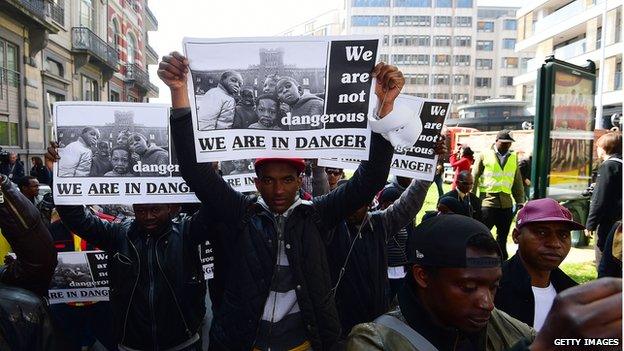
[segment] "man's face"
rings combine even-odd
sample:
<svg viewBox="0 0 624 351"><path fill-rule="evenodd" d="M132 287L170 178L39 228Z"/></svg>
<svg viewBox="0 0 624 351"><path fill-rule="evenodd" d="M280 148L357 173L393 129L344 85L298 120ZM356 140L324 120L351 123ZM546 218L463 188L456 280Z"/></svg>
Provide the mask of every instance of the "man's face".
<svg viewBox="0 0 624 351"><path fill-rule="evenodd" d="M129 171L130 159L130 155L124 150L117 149L112 152L111 162L113 166L114 171L119 174L125 174Z"/></svg>
<svg viewBox="0 0 624 351"><path fill-rule="evenodd" d="M21 191L27 198L32 199L38 196L39 192L39 188L40 184L38 180L36 179L29 179L27 186L23 187L20 189Z"/></svg>
<svg viewBox="0 0 624 351"><path fill-rule="evenodd" d="M275 101L268 99L260 99L256 108L259 119L259 123L266 127L272 127L275 123L277 115L277 104Z"/></svg>
<svg viewBox="0 0 624 351"><path fill-rule="evenodd" d="M329 185L331 190L335 189L339 180L342 179L343 172L342 170L334 169L326 169L326 172L328 180Z"/></svg>
<svg viewBox="0 0 624 351"><path fill-rule="evenodd" d="M100 144L98 148L98 154L102 157L107 157L109 154L109 148L108 144Z"/></svg>
<svg viewBox="0 0 624 351"><path fill-rule="evenodd" d="M298 85L289 80L284 82L277 87L277 94L279 99L284 102L290 105L295 104L300 98L301 94Z"/></svg>
<svg viewBox="0 0 624 351"><path fill-rule="evenodd" d="M233 163L234 166L237 171L241 172L246 170L246 166L245 161L241 160L234 160Z"/></svg>
<svg viewBox="0 0 624 351"><path fill-rule="evenodd" d="M173 216L173 208L171 205L163 204L141 204L139 205L133 205L133 209L135 213L135 219L139 227L147 231L160 231L168 226Z"/></svg>
<svg viewBox="0 0 624 351"><path fill-rule="evenodd" d="M81 136L85 143L89 146L96 146L97 142L99 138L99 133L97 130L93 129L88 129L88 130L81 134Z"/></svg>
<svg viewBox="0 0 624 351"><path fill-rule="evenodd" d="M496 147L499 153L503 154L507 153L510 148L512 144L511 142L496 141Z"/></svg>
<svg viewBox="0 0 624 351"><path fill-rule="evenodd" d="M126 133L120 133L117 138L117 145L120 146L128 146L129 135Z"/></svg>
<svg viewBox="0 0 624 351"><path fill-rule="evenodd" d="M277 83L274 79L270 78L266 78L263 84L263 93L268 94L275 94L276 85Z"/></svg>
<svg viewBox="0 0 624 351"><path fill-rule="evenodd" d="M513 234L514 242L518 244L519 252L524 263L529 267L535 270L544 271L551 271L558 267L568 254L571 248L571 242L570 229L567 224L558 222L536 222L529 223L519 229L514 229Z"/></svg>
<svg viewBox="0 0 624 351"><path fill-rule="evenodd" d="M494 298L503 270L499 267L491 268L439 268L435 274L423 273L425 277L423 282L416 278L418 284L423 290L424 301L436 321L446 327L452 327L468 333L473 333L481 330L486 327L494 307ZM500 257L493 253L487 253L483 251L467 248L467 258L488 257ZM418 277L422 268L414 265L413 274Z"/></svg>
<svg viewBox="0 0 624 351"><path fill-rule="evenodd" d="M14 164L16 162L17 158L17 154L13 153L10 153L9 156L9 163Z"/></svg>
<svg viewBox="0 0 624 351"><path fill-rule="evenodd" d="M141 136L137 134L133 134L128 140L131 151L135 152L140 155L143 155L147 150L147 141Z"/></svg>
<svg viewBox="0 0 624 351"><path fill-rule="evenodd" d="M242 86L243 82L242 76L240 74L236 73L231 75L226 78L225 79L222 83L227 91L231 94L233 95L238 94Z"/></svg>
<svg viewBox="0 0 624 351"><path fill-rule="evenodd" d="M262 166L258 176L255 180L256 187L259 192L271 211L280 214L286 211L293 203L302 181L300 176L294 167L284 162L271 162Z"/></svg>
<svg viewBox="0 0 624 351"><path fill-rule="evenodd" d="M457 187L462 193L466 194L470 192L473 186L474 182L474 178L471 174L469 175L462 177L464 178L459 178L458 181Z"/></svg>

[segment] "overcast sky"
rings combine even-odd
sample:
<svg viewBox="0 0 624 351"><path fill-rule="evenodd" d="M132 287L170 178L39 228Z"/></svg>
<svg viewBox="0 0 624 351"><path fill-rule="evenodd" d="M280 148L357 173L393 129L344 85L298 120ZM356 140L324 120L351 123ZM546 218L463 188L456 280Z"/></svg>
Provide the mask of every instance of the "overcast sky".
<svg viewBox="0 0 624 351"><path fill-rule="evenodd" d="M204 38L270 36L275 35L289 28L325 12L341 6L342 2L351 0L169 0L149 0L149 6L160 24L157 32L149 32L149 43L161 57L168 52L175 50L182 52L182 37ZM151 81L160 88L160 95L158 99L151 99L152 102L170 103L170 96L167 88L158 78L156 74L156 64L149 68ZM477 5L494 6L498 5L513 6L521 6L522 2L518 0L481 0Z"/></svg>

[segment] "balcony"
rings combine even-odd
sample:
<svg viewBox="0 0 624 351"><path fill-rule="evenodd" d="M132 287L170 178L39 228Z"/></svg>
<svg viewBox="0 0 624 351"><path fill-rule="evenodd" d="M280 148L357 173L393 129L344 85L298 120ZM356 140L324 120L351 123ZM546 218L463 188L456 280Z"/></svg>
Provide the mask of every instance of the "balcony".
<svg viewBox="0 0 624 351"><path fill-rule="evenodd" d="M46 5L46 12L51 18L53 20L57 23L62 26L64 26L65 21L64 20L65 14L64 7L56 3L52 2L47 2Z"/></svg>
<svg viewBox="0 0 624 351"><path fill-rule="evenodd" d="M47 34L56 34L62 28L58 25L51 21L48 15L47 6L50 3L46 0L0 0L0 12L5 13L8 17L13 19L28 29L29 50L28 55L33 60L34 56L47 45Z"/></svg>
<svg viewBox="0 0 624 351"><path fill-rule="evenodd" d="M554 50L554 54L557 59L563 60L568 59L584 54L586 51L586 39L582 39L569 44L563 47L558 48Z"/></svg>
<svg viewBox="0 0 624 351"><path fill-rule="evenodd" d="M154 31L158 30L158 22L156 18L147 5L146 7L145 5L145 10L144 12L146 20L145 22L147 31Z"/></svg>
<svg viewBox="0 0 624 351"><path fill-rule="evenodd" d="M141 88L146 91L150 89L149 77L148 73L135 63L131 63L126 65L126 72L125 74L126 82L133 83L137 85Z"/></svg>
<svg viewBox="0 0 624 351"><path fill-rule="evenodd" d="M72 42L72 50L75 54L80 55L77 59L76 66L78 68L90 62L101 67L108 74L112 75L112 71L118 71L118 52L111 46L93 32L88 27L73 27L71 32Z"/></svg>
<svg viewBox="0 0 624 351"><path fill-rule="evenodd" d="M546 30L553 27L562 22L563 22L571 17L581 13L585 10L584 1L582 0L577 0L561 8L547 16L536 22L534 28L534 33L538 33Z"/></svg>

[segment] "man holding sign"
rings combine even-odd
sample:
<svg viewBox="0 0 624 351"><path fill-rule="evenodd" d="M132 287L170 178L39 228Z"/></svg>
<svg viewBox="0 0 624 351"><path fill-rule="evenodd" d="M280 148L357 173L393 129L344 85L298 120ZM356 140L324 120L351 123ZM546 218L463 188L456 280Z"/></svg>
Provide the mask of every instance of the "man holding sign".
<svg viewBox="0 0 624 351"><path fill-rule="evenodd" d="M173 109L171 123L172 136L183 176L205 207L212 209L213 215L228 224L231 229L227 235L212 234L209 240L225 250L222 262L215 262L215 277L224 280L223 299L214 319L210 337L211 346L215 349L233 349L328 350L336 346L340 333L340 325L331 290L331 280L325 245L331 241L331 229L353 212L371 201L374 195L385 184L394 148L376 132L372 135L369 162L363 162L350 180L343 186L312 201L302 201L298 195L305 163L301 158L260 158L255 161L256 178L255 182L260 198L246 196L232 189L214 170L210 164L198 164L194 155L193 129L187 86L188 60L177 52L163 58L157 73L171 90ZM379 63L371 73L377 80L375 91L379 101L383 101L378 114L380 119L391 112L395 100L404 85L403 75L396 67Z"/></svg>

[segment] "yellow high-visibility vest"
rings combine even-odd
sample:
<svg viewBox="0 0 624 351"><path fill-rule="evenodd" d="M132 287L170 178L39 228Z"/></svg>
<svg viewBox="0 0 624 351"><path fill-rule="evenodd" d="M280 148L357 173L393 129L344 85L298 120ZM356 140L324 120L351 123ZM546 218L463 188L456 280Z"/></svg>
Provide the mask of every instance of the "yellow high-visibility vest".
<svg viewBox="0 0 624 351"><path fill-rule="evenodd" d="M515 152L511 151L503 170L500 165L495 150L490 150L482 154L484 168L480 184L480 191L487 193L501 193L511 194L511 191L517 167L517 155Z"/></svg>

